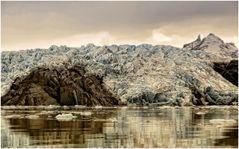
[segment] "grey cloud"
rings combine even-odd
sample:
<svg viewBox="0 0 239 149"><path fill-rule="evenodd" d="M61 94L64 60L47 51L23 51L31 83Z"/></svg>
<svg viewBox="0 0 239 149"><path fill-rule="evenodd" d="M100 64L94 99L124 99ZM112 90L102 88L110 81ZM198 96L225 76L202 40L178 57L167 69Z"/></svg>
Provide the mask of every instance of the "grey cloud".
<svg viewBox="0 0 239 149"><path fill-rule="evenodd" d="M103 26L108 24L111 25L134 25L151 24L169 22L185 19L190 19L194 17L203 16L221 16L228 15L237 17L237 1L231 2L207 2L203 1L199 2L161 2L163 1L153 2L78 2L62 2L3 2L2 11L2 15L8 14L10 15L29 14L29 13L40 19L43 19L49 15L53 13L64 16L68 18L69 23L76 23L72 25L79 25L83 24L92 25L96 26L97 25Z"/></svg>
<svg viewBox="0 0 239 149"><path fill-rule="evenodd" d="M209 2L205 1L189 2L191 1L171 2L158 1L144 2L94 2L72 1L68 2L64 1L45 1L31 2L27 1L23 2L7 2L3 2L1 7L2 15L2 40L4 44L9 44L12 42L18 43L35 40L43 40L75 35L105 31L110 33L119 38L135 39L135 38L144 40L144 36L150 36L153 29L157 29L171 24L175 25L175 29L170 28L170 31L163 31L166 33L172 34L176 33L180 36L179 32L173 31L179 29L179 27L184 27L190 26L196 29L199 24L209 26L208 30L215 27L224 31L229 36L233 31L234 35L237 31L237 26L238 20L237 15L238 5L238 1L213 1ZM215 26L219 21L220 25ZM181 24L181 22L185 22L187 24ZM190 33L184 33L185 36Z"/></svg>

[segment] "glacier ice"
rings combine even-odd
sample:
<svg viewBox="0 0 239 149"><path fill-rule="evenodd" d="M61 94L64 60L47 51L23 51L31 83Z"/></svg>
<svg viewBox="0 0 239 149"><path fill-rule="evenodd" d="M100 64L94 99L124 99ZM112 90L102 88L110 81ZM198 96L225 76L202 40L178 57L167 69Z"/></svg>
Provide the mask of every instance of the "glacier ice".
<svg viewBox="0 0 239 149"><path fill-rule="evenodd" d="M233 93L237 94L237 87L232 84L212 69L213 62L228 62L235 58L235 54L238 50L233 44L225 43L218 37L210 33L206 38L198 40L193 43L193 49L189 44L183 48L177 48L172 46L143 44L139 45L121 45L97 46L90 44L78 48L72 47L54 45L47 49L36 49L16 51L2 51L1 62L2 65L1 70L1 89L2 95L6 93L13 81L18 77L25 76L38 67L46 67L50 68L65 66L72 66L79 63L85 66L87 72L102 76L107 86L120 96L123 102L131 101L140 101L153 104L155 100L169 102L179 100L186 105L189 103L193 95L190 87L196 83L199 90L204 91L209 85L215 90L225 93ZM156 95L162 93L164 97L156 99Z"/></svg>

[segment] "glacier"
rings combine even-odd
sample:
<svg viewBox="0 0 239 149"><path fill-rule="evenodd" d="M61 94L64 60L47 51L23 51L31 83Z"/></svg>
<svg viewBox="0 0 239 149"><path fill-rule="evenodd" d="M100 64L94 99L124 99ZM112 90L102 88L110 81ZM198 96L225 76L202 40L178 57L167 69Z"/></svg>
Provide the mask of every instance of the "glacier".
<svg viewBox="0 0 239 149"><path fill-rule="evenodd" d="M195 105L222 104L237 104L237 86L233 84L222 76L221 74L214 70L213 66L217 63L229 63L233 60L237 60L238 49L233 43L226 43L214 34L210 34L202 40L200 37L194 41L179 48L168 45L152 45L148 44L134 45L120 45L98 46L91 44L77 48L77 47L58 46L54 45L47 49L33 49L17 51L2 51L1 56L1 94L2 96L9 92L10 87L16 78L21 78L25 77L38 68L45 68L54 69L58 67L62 67L69 68L80 63L86 69L86 74L94 74L103 78L103 81L107 88L117 95L123 103L141 105L182 105L180 106Z"/></svg>

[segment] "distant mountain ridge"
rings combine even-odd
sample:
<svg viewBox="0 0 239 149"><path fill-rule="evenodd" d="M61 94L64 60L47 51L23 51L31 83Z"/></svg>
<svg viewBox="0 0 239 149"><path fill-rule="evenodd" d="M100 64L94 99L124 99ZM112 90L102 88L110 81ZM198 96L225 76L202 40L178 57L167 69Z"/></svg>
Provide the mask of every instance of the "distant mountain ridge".
<svg viewBox="0 0 239 149"><path fill-rule="evenodd" d="M211 53L215 54L219 54L223 56L230 56L234 58L237 58L238 56L238 49L235 45L234 43L226 43L221 39L215 35L211 33L209 35L201 40L200 36L200 34L196 40L188 44L186 44L182 47L184 48L192 50L204 50Z"/></svg>
<svg viewBox="0 0 239 149"><path fill-rule="evenodd" d="M225 42L214 34L210 34L202 39L199 37L193 42L184 45L182 49L170 46L142 44L137 46L133 45L126 45L96 46L92 44L78 48L72 48L64 46L52 46L48 49L40 49L12 52L2 51L2 74L1 78L2 82L2 95L8 93L9 97L15 97L15 90L9 90L10 86L18 76L22 80L39 67L46 68L50 70L63 68L68 69L76 65L81 64L86 71L85 75L92 74L102 77L106 87L119 97L122 102L130 104L145 105L178 105L182 106L185 105L232 104L237 104L237 83L232 83L229 81L237 79L228 79L221 72L230 72L234 73L228 77L235 77L237 63L234 62L229 71L221 71L221 70L229 68L224 65L220 65L220 71L215 70L215 65L220 63L229 64L232 60L237 62L238 49L234 44Z"/></svg>

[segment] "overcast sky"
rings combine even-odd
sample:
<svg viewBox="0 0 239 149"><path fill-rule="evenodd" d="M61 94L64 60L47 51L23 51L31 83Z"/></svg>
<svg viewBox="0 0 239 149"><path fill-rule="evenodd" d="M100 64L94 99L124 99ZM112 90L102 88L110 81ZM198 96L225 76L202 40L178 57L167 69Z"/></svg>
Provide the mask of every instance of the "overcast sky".
<svg viewBox="0 0 239 149"><path fill-rule="evenodd" d="M217 35L227 42L237 42L238 5L238 1L230 2L225 2L219 1L209 2L205 1L193 2L186 1L182 2L165 2L161 1L147 2L82 2L78 1L70 2L49 2L45 1L39 2L2 2L1 6L2 30L2 50L16 50L32 48L47 48L51 45L55 45L80 46L89 43L93 43L97 45L112 44L139 44L143 43L158 44L165 44L182 47L184 43L190 42L196 38L199 33L205 36L209 33L213 33Z"/></svg>

